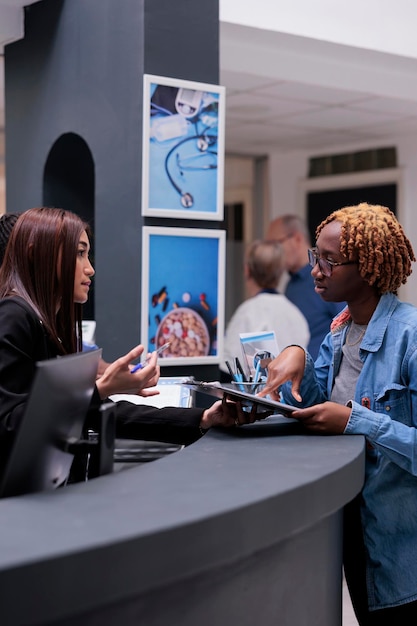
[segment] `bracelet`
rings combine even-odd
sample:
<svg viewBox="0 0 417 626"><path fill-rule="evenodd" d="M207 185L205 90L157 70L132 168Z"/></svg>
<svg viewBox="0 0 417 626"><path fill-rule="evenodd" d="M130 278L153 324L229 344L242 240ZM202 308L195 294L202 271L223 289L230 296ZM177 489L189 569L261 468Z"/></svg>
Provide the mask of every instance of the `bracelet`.
<svg viewBox="0 0 417 626"><path fill-rule="evenodd" d="M307 364L308 356L307 357L308 353L307 350L300 345L298 344L291 344L286 346L285 346L281 352L281 353L285 351L288 348L293 347L297 347L303 350L303 351L305 355L305 365Z"/></svg>
<svg viewBox="0 0 417 626"><path fill-rule="evenodd" d="M285 351L285 349L292 347L296 347L301 348L305 353L305 350L301 345L297 344L290 344L286 346L285 346L281 352Z"/></svg>
<svg viewBox="0 0 417 626"><path fill-rule="evenodd" d="M199 427L199 431L202 436L206 434L208 431L208 429L205 429L200 426Z"/></svg>

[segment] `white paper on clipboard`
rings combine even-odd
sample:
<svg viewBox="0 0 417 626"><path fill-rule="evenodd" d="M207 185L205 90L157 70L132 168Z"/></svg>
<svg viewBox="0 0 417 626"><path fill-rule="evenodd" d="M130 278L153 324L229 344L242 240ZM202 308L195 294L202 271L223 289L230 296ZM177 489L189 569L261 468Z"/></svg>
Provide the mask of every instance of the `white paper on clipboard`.
<svg viewBox="0 0 417 626"><path fill-rule="evenodd" d="M182 383L192 380L192 377L160 377L156 388L149 388L149 390L154 389L158 391L158 395L154 395L146 397L134 394L115 394L109 397L113 402L123 401L127 401L135 404L139 404L151 406L158 408L163 408L167 406L189 408L192 404L192 398L190 392Z"/></svg>

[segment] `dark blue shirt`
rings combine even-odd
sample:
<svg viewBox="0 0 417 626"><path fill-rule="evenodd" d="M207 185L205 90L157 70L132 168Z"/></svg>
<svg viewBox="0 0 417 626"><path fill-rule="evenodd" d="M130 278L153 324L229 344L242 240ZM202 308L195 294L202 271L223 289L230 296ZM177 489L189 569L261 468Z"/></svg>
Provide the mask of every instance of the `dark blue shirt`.
<svg viewBox="0 0 417 626"><path fill-rule="evenodd" d="M346 306L346 302L338 303L325 302L314 290L314 283L311 273L311 266L307 264L299 271L290 275L290 278L286 287L285 294L290 301L296 305L307 319L310 331L310 342L307 349L315 361L318 354L319 348L322 341L330 329L330 324L333 318Z"/></svg>

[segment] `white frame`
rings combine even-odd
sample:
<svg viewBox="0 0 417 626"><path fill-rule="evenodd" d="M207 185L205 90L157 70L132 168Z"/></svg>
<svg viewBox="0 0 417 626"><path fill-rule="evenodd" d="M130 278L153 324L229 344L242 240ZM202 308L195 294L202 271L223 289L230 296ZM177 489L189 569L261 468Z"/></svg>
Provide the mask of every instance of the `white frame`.
<svg viewBox="0 0 417 626"><path fill-rule="evenodd" d="M149 327L151 316L158 312L161 318L170 311L161 312L152 307L152 295L150 291L150 274L155 275L155 265L159 257L152 259L151 240L152 234L162 237L201 238L216 239L218 243L217 266L215 291L217 299L217 310L213 309L210 313L212 321L217 318L216 354L204 356L196 356L161 358L157 359L160 366L168 366L192 364L219 364L223 354L224 331L225 259L226 233L224 230L210 229L163 227L144 226L142 230L142 283L141 306L141 341L145 347L145 351L154 349L151 343L152 336L149 336ZM165 283L169 295L169 281L173 274L173 261L168 248L161 261L167 265L167 278ZM196 258L188 259L185 255L182 261L186 266L197 262ZM181 259L177 259L177 271L181 272ZM201 288L197 285L193 294L201 292ZM201 261L205 266L210 260L206 258ZM189 308L196 310L195 305L189 305ZM184 242L183 248L186 254L186 242ZM188 289L192 292L193 285L189 285ZM200 311L195 311L203 316Z"/></svg>
<svg viewBox="0 0 417 626"><path fill-rule="evenodd" d="M178 79L145 74L143 78L143 104L142 157L142 215L156 217L223 221L224 209L223 205L224 185L225 137L225 88L221 86ZM217 154L217 174L216 203L215 210L200 211L186 208L181 208L180 195L178 197L178 206L164 207L149 207L150 175L150 168L149 164L150 154L151 128L150 124L151 84L163 85L201 91L219 95L218 123Z"/></svg>

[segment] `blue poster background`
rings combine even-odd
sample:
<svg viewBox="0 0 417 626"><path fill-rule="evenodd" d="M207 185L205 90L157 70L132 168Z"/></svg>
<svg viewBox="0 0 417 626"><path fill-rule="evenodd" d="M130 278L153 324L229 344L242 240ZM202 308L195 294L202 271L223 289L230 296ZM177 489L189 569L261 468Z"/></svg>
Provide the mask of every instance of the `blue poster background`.
<svg viewBox="0 0 417 626"><path fill-rule="evenodd" d="M159 325L170 312L177 308L185 307L194 311L202 318L207 328L210 340L208 356L217 356L217 325L218 303L219 239L211 237L164 235L151 234L149 241L149 300L148 305L149 341L148 350L152 351L157 347L155 338ZM159 358L168 357L167 353L162 353Z"/></svg>
<svg viewBox="0 0 417 626"><path fill-rule="evenodd" d="M200 212L217 213L217 190L218 186L217 155L218 112L219 94L204 92L201 108L193 118L187 118L177 113L172 102L172 98L179 89L151 83L151 92L149 156L149 208L154 209L190 210ZM157 106L152 100L157 88L164 94L165 89L170 96L171 100L159 98ZM186 207L181 201L182 197L193 203Z"/></svg>

